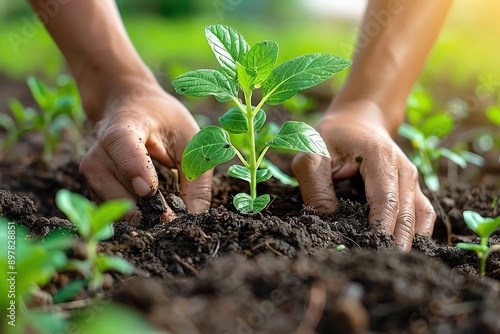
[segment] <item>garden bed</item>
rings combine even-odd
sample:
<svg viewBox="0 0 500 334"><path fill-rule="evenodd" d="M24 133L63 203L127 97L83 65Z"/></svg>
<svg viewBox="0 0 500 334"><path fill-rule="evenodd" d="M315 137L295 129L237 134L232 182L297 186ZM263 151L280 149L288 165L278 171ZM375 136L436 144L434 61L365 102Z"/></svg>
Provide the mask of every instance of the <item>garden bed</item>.
<svg viewBox="0 0 500 334"><path fill-rule="evenodd" d="M260 185L260 191L277 195L268 210L254 215L240 215L232 205L232 197L247 186L217 171L213 185L213 209L197 215L179 213L179 217L167 225L156 225L142 221L142 225L133 227L125 222L115 223L115 237L101 244L103 252L122 256L136 266L136 274L128 278L113 273L106 290L107 297L132 308L143 314L158 328L176 333L471 333L500 333L500 322L497 313L500 308L500 253L493 253L489 258L486 278L478 277L478 260L475 253L444 244L446 232L442 218L438 218L433 238L418 235L409 254L397 251L392 238L368 227L367 218L368 210L360 180L350 180L336 184L341 199L339 208L333 216L320 216L312 209L303 206L298 188L282 185L272 180ZM78 173L77 163L71 162L56 168L38 162L16 163L11 161L0 163L0 183L5 191L0 193L0 213L12 220L28 226L35 236L45 236L52 230L70 226L54 205L54 194L62 188L88 195L88 189ZM494 198L500 195L498 191L482 185L456 184L439 193L436 198L453 226L453 241L472 241L472 233L465 227L461 213L465 210L474 210L485 216L498 215L498 205L491 207ZM168 171L160 170L160 187L165 195L173 190ZM65 280L58 277L44 289L52 294L59 289ZM495 235L489 242L499 243L500 238ZM77 298L88 298L84 293Z"/></svg>

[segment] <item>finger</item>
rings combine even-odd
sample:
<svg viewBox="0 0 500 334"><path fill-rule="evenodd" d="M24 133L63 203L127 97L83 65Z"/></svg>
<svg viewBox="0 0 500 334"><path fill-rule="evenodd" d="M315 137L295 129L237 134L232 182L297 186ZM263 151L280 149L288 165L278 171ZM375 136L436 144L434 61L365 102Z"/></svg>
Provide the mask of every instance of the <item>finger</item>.
<svg viewBox="0 0 500 334"><path fill-rule="evenodd" d="M156 191L158 184L157 175L151 159L142 139L132 126L127 126L119 124L113 124L105 130L100 139L101 146L112 161L124 180L131 188L137 196L142 197L152 194Z"/></svg>
<svg viewBox="0 0 500 334"><path fill-rule="evenodd" d="M212 198L212 191L211 187L212 183L213 171L207 171L195 180L189 182L181 172L180 175L181 196L184 201L188 210L193 213L199 213L208 210L210 206Z"/></svg>
<svg viewBox="0 0 500 334"><path fill-rule="evenodd" d="M97 204L107 200L120 199L129 199L135 203L136 199L131 193L129 189L124 186L119 173L107 156L102 150L94 147L82 160L80 167L80 172L86 179L90 189L91 197ZM135 209L125 215L124 220L131 221L135 224L139 224L141 215L136 206ZM165 202L166 211L161 218L163 222L170 222L175 215Z"/></svg>
<svg viewBox="0 0 500 334"><path fill-rule="evenodd" d="M396 168L396 157L389 152L384 152L381 150L374 150L375 154L371 154L364 157L360 165L360 172L364 181L366 197L370 208L369 215L369 224L373 227L381 229L386 233L392 235L394 231L399 210L399 205L398 174L393 172Z"/></svg>
<svg viewBox="0 0 500 334"><path fill-rule="evenodd" d="M415 233L422 234L422 235L431 236L433 231L436 219L436 213L431 203L427 197L423 194L419 186L418 186L416 190L415 206L416 208L415 212L416 216L416 220Z"/></svg>
<svg viewBox="0 0 500 334"><path fill-rule="evenodd" d="M394 232L395 242L403 251L408 251L411 249L415 228L415 189L418 183L418 176L417 171L413 164L400 170L399 175L399 195L399 210L397 216L396 224Z"/></svg>
<svg viewBox="0 0 500 334"><path fill-rule="evenodd" d="M292 170L299 183L299 187L305 204L313 207L321 213L331 214L336 210L338 202L333 188L331 160L327 157L305 153L299 153L294 159L292 163Z"/></svg>
<svg viewBox="0 0 500 334"><path fill-rule="evenodd" d="M79 167L80 173L84 176L91 191L92 199L99 203L106 200L124 198L135 201L135 197L130 192L122 183L117 171L105 153L94 147L90 151L82 160Z"/></svg>

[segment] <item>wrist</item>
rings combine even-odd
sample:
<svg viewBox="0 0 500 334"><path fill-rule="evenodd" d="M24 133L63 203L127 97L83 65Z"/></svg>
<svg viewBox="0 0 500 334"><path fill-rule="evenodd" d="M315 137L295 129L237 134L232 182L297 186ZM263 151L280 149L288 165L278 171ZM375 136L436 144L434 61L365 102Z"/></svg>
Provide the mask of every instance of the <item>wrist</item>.
<svg viewBox="0 0 500 334"><path fill-rule="evenodd" d="M118 62L114 62L110 59L106 59L102 61L98 59L93 59L80 67L75 73L75 77L80 93L85 112L90 121L94 123L104 118L106 111L110 105L142 93L147 88L151 89L151 87L160 88L154 76L141 61L133 65L124 66Z"/></svg>

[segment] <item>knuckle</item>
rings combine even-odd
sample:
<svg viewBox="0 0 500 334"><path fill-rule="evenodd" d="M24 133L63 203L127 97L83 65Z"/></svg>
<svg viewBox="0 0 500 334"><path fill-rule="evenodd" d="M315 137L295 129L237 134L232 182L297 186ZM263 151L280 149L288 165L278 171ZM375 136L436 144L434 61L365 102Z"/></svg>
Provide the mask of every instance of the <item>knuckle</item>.
<svg viewBox="0 0 500 334"><path fill-rule="evenodd" d="M102 146L105 147L113 146L114 144L122 138L123 134L126 130L127 129L122 126L117 124L114 124L109 126L109 127L102 131L102 135L100 137L99 141Z"/></svg>
<svg viewBox="0 0 500 334"><path fill-rule="evenodd" d="M383 204L385 211L389 212L395 217L399 210L399 201L398 197L396 193L392 191L384 192L381 196L381 200Z"/></svg>
<svg viewBox="0 0 500 334"><path fill-rule="evenodd" d="M418 172L417 168L414 164L410 163L409 163L405 173L406 173L407 177L411 179L412 180L418 180Z"/></svg>
<svg viewBox="0 0 500 334"><path fill-rule="evenodd" d="M429 203L427 203L427 204L422 211L423 211L423 215L426 217L428 221L433 222L436 220L437 216L436 212L433 206Z"/></svg>
<svg viewBox="0 0 500 334"><path fill-rule="evenodd" d="M398 222L399 230L405 234L407 234L411 236L413 233L414 226L415 220L415 214L412 212L408 211L404 211L399 213L397 221Z"/></svg>
<svg viewBox="0 0 500 334"><path fill-rule="evenodd" d="M293 159L291 167L294 174L299 174L302 172L307 171L313 169L320 164L321 159L319 156L311 154L301 153L300 153Z"/></svg>

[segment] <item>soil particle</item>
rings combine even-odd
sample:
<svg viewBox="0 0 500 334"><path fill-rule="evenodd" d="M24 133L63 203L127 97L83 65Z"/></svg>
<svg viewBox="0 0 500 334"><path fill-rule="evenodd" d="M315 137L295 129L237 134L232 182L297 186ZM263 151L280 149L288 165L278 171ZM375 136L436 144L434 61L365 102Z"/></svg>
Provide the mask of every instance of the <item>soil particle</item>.
<svg viewBox="0 0 500 334"><path fill-rule="evenodd" d="M434 333L440 331L452 333L498 333L500 326L493 314L500 308L500 302L497 297L500 292L500 284L490 280L481 280L455 272L435 261L428 261L425 256L415 253L408 254L385 250L378 253L363 251L353 251L347 256L334 252L321 252L311 256L301 254L291 259L282 258L278 260L269 253L247 262L241 254L226 257L224 261L210 261L200 272L200 277L173 281L156 281L155 305L147 304L148 318L161 329L178 333L196 329L196 333L235 333L240 332L263 333L369 333ZM136 291L142 291L151 283L151 279L141 279L124 288L115 298L128 306L145 305ZM315 304L309 297L315 295ZM311 319L319 319L315 324Z"/></svg>
<svg viewBox="0 0 500 334"><path fill-rule="evenodd" d="M31 224L35 219L35 213L38 211L33 201L29 198L25 196L19 196L8 191L4 190L0 190L0 215L8 219L8 220L27 225Z"/></svg>

